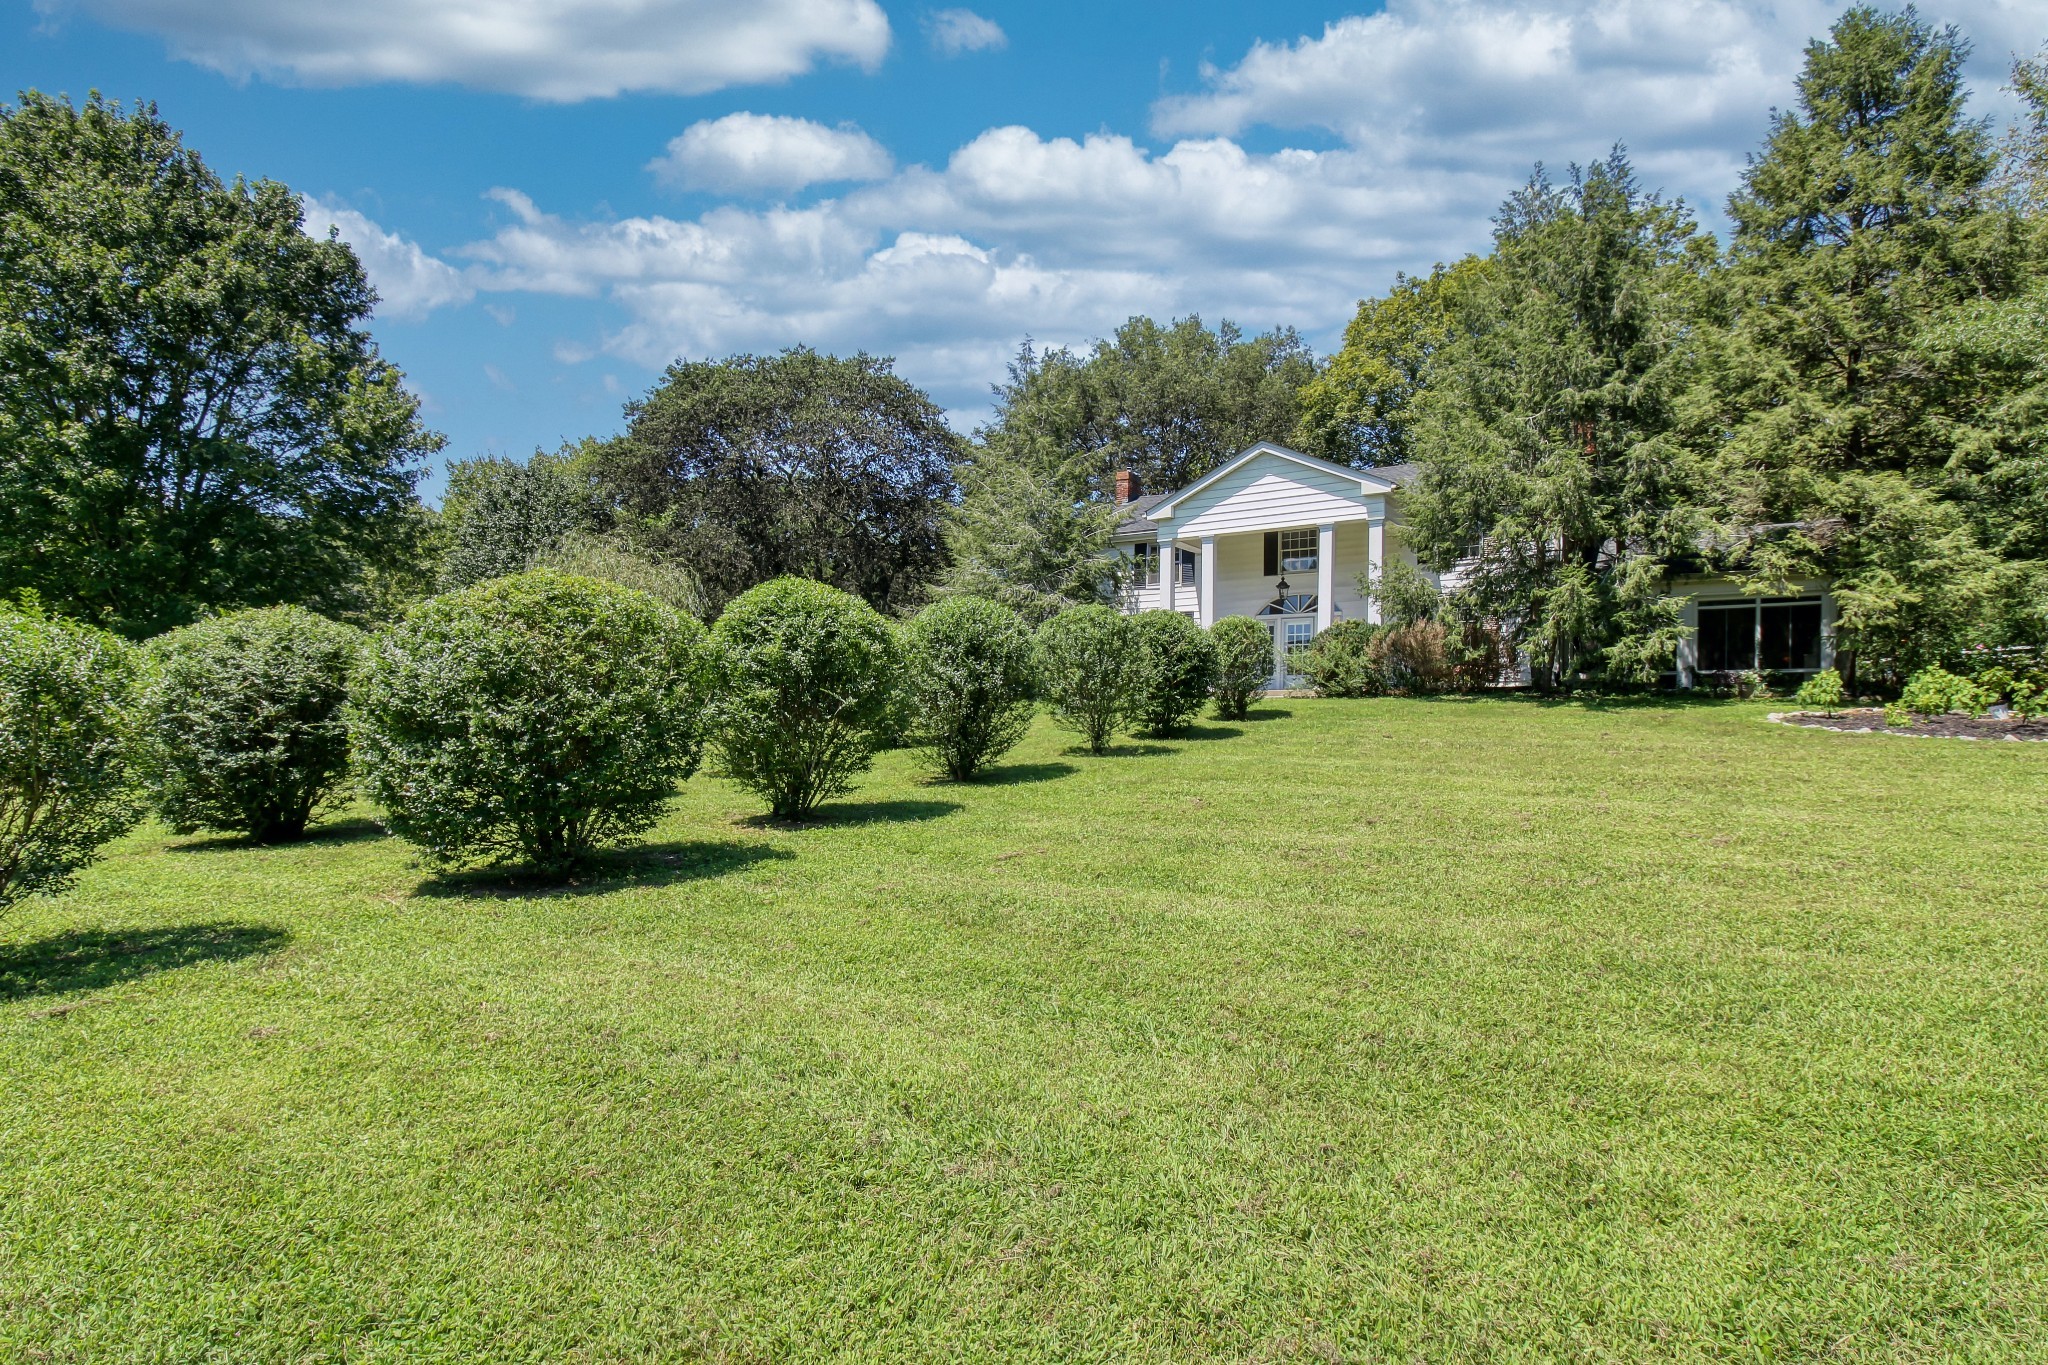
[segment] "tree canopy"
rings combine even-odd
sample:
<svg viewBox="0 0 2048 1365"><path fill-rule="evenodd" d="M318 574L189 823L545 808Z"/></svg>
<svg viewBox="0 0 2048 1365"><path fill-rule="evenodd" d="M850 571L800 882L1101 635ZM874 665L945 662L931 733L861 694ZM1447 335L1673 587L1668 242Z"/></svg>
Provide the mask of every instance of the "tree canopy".
<svg viewBox="0 0 2048 1365"><path fill-rule="evenodd" d="M778 354L674 363L646 397L628 406L628 431L590 451L591 468L640 543L686 566L699 581L713 610L756 584L784 576L809 578L841 588L884 610L920 600L946 561L938 522L953 492L952 465L965 448L929 397L893 373L892 361L863 354L837 358L800 346Z"/></svg>
<svg viewBox="0 0 2048 1365"><path fill-rule="evenodd" d="M81 107L31 91L0 111L0 594L32 588L49 607L140 637L228 606L299 602L341 613L360 603L364 579L417 545L414 484L441 439L420 424L417 403L363 329L376 297L347 245L306 236L299 198L276 181L223 183L147 103L128 110L94 96Z"/></svg>

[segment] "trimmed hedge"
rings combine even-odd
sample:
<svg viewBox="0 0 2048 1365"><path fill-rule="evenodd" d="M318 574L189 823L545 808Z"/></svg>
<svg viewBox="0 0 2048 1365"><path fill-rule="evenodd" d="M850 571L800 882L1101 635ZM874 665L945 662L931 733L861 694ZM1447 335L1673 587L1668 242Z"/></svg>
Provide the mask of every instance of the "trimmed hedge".
<svg viewBox="0 0 2048 1365"><path fill-rule="evenodd" d="M136 712L141 669L136 651L113 636L90 627L0 609L0 911L31 895L54 894L70 886L78 870L95 860L104 845L133 826L142 812L134 765L139 739Z"/></svg>
<svg viewBox="0 0 2048 1365"><path fill-rule="evenodd" d="M1274 639L1272 627L1250 617L1235 614L1216 621L1209 631L1217 662L1217 677L1214 689L1216 716L1228 720L1242 720L1247 716L1252 698L1266 687L1274 671Z"/></svg>
<svg viewBox="0 0 2048 1365"><path fill-rule="evenodd" d="M420 604L373 641L359 670L350 712L352 736L367 792L384 807L389 825L444 868L481 857L522 860L544 875L563 876L586 864L598 850L653 827L676 790L698 767L708 676L703 629L695 620L620 585L542 570L496 579Z"/></svg>
<svg viewBox="0 0 2048 1365"><path fill-rule="evenodd" d="M1138 662L1133 620L1099 604L1065 610L1040 626L1034 637L1034 657L1040 696L1058 723L1080 734L1091 753L1101 754L1131 709Z"/></svg>
<svg viewBox="0 0 2048 1365"><path fill-rule="evenodd" d="M1217 677L1217 656L1209 634L1191 618L1176 611L1146 611L1132 618L1136 657L1130 720L1143 733L1163 739L1183 732L1205 703Z"/></svg>
<svg viewBox="0 0 2048 1365"><path fill-rule="evenodd" d="M1032 634L1021 617L1009 607L984 599L954 595L927 606L904 629L908 693L913 704L908 739L942 774L965 782L1023 738L1035 714Z"/></svg>
<svg viewBox="0 0 2048 1365"><path fill-rule="evenodd" d="M157 811L179 834L204 829L244 833L262 842L300 838L317 808L333 797L348 769L349 748L345 710L350 675L364 639L361 632L294 605L235 612L173 631L152 643L155 668L146 710Z"/></svg>
<svg viewBox="0 0 2048 1365"><path fill-rule="evenodd" d="M820 802L851 790L853 777L870 768L874 752L898 717L897 694L903 659L893 630L884 618L860 598L820 583L787 577L756 586L729 604L713 631L720 689L709 718L713 739L727 774L766 800L774 816L793 821L809 815Z"/></svg>

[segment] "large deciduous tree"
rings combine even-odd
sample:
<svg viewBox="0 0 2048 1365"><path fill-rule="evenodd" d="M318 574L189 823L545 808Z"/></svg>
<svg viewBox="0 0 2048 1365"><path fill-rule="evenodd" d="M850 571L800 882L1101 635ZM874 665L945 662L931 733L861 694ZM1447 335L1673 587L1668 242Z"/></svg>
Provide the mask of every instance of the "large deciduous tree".
<svg viewBox="0 0 2048 1365"><path fill-rule="evenodd" d="M951 561L940 582L943 592L989 599L1013 609L1035 626L1072 606L1111 601L1120 582L1113 563L1106 558L1120 513L1109 497L1093 497L1064 475L1066 461L1050 441L996 437L976 450L956 470L962 497L945 515L944 533Z"/></svg>
<svg viewBox="0 0 2048 1365"><path fill-rule="evenodd" d="M832 584L882 609L907 607L923 597L945 562L938 521L953 492L952 465L965 448L929 397L893 373L892 361L863 354L837 358L799 346L775 355L675 363L646 397L628 406L628 432L591 453L592 467L641 543L684 564L700 581L713 609L754 585L788 574Z"/></svg>
<svg viewBox="0 0 2048 1365"><path fill-rule="evenodd" d="M1980 415L1982 367L1941 356L1969 339L1946 330L1958 312L2013 294L2026 258L2019 221L1992 190L1993 151L1986 127L1964 115L1963 42L1953 29L1935 29L1913 16L1857 8L1808 47L1796 107L1780 113L1729 206L1735 227L1728 278L1734 320L1721 349L1706 428L1716 450L1736 568L1762 588L1821 573L1832 577L1840 606L1840 644L1879 673L1901 673L1978 637L2009 637L2036 580L2031 567L2000 554L1985 514L1998 521L1994 450L1958 437Z"/></svg>
<svg viewBox="0 0 2048 1365"><path fill-rule="evenodd" d="M1145 489L1157 492L1179 487L1209 472L1229 456L1260 440L1286 440L1297 424L1299 392L1315 374L1313 356L1295 332L1284 328L1248 338L1228 319L1211 331L1194 315L1165 325L1138 315L1083 355L1061 348L1039 352L1027 343L1020 351L1007 383L997 388L997 418L984 435L992 439L1046 442L1063 454L1066 478L1077 490L1107 494L1110 475L1120 468L1134 471Z"/></svg>
<svg viewBox="0 0 2048 1365"><path fill-rule="evenodd" d="M0 113L0 593L31 587L48 606L141 637L226 606L298 601L340 611L362 596L360 581L417 541L413 492L422 462L441 442L418 422L417 402L362 328L376 298L349 247L305 234L299 198L275 181L223 183L147 103L128 110L94 96L81 107L30 91Z"/></svg>
<svg viewBox="0 0 2048 1365"><path fill-rule="evenodd" d="M1435 350L1413 403L1412 450L1423 470L1408 499L1405 538L1424 560L1441 567L1477 554L1464 584L1445 609L1496 623L1526 656L1540 681L1586 673L1646 681L1667 666L1680 636L1679 602L1662 588L1670 560L1696 547L1703 526L1683 451L1672 438L1676 400L1687 378L1686 308L1703 260L1686 207L1640 191L1625 156L1619 150L1557 187L1540 171L1504 207L1497 221L1495 255L1462 292L1453 335Z"/></svg>

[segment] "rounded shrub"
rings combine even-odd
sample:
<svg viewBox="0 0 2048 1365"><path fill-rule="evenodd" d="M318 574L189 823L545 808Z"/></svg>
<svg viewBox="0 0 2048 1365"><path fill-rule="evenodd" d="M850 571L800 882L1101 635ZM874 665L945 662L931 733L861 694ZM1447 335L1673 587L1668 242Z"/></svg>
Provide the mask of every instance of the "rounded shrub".
<svg viewBox="0 0 2048 1365"><path fill-rule="evenodd" d="M244 833L262 842L301 837L317 809L334 795L347 771L349 749L345 711L350 675L363 641L361 632L294 605L235 612L173 631L151 644L154 673L145 710L156 805L160 816L179 833L208 829Z"/></svg>
<svg viewBox="0 0 2048 1365"><path fill-rule="evenodd" d="M901 655L891 624L863 600L818 582L783 577L755 587L731 602L712 631L720 685L710 718L712 736L727 774L768 802L773 815L786 820L802 819L824 800L850 791L853 778L871 766L873 754L896 718Z"/></svg>
<svg viewBox="0 0 2048 1365"><path fill-rule="evenodd" d="M1214 688L1216 715L1225 720L1242 720L1247 716L1252 698L1266 687L1274 670L1274 640L1272 627L1250 617L1235 615L1219 619L1208 631L1217 660L1217 676Z"/></svg>
<svg viewBox="0 0 2048 1365"><path fill-rule="evenodd" d="M0 609L0 911L31 895L56 893L69 886L76 871L94 860L103 845L131 827L141 814L134 762L139 740L136 712L141 671L136 650L114 637L92 628Z"/></svg>
<svg viewBox="0 0 2048 1365"><path fill-rule="evenodd" d="M648 830L699 763L708 680L704 630L695 620L620 585L542 570L489 581L422 603L372 641L357 673L350 712L352 740L366 791L385 808L389 825L441 867L478 859L521 860L545 876L566 876L607 845Z"/></svg>
<svg viewBox="0 0 2048 1365"><path fill-rule="evenodd" d="M949 778L965 781L1024 738L1035 713L1032 633L1019 615L1006 606L982 598L955 596L942 599L921 611L904 629L906 689L912 700L909 741Z"/></svg>
<svg viewBox="0 0 2048 1365"><path fill-rule="evenodd" d="M1803 708L1821 710L1830 717L1843 704L1845 697L1844 681L1837 670L1830 668L1817 673L1803 682L1794 696L1795 703Z"/></svg>
<svg viewBox="0 0 2048 1365"><path fill-rule="evenodd" d="M1126 715L1130 714L1137 669L1136 642L1132 619L1101 605L1088 605L1063 611L1040 626L1034 637L1034 661L1040 697L1060 724L1080 734L1091 753L1102 753Z"/></svg>
<svg viewBox="0 0 2048 1365"><path fill-rule="evenodd" d="M1389 628L1356 620L1336 622L1316 636L1308 646L1295 649L1288 660L1289 671L1302 675L1317 695L1327 697L1354 697L1383 695L1388 689L1388 681L1374 657L1373 644Z"/></svg>
<svg viewBox="0 0 2048 1365"><path fill-rule="evenodd" d="M1136 661L1130 722L1147 735L1164 738L1180 733L1203 707L1217 678L1216 650L1208 634L1192 618L1175 611L1145 611L1132 619Z"/></svg>
<svg viewBox="0 0 2048 1365"><path fill-rule="evenodd" d="M1371 670L1384 690L1398 690L1413 693L1436 693L1450 689L1454 680L1454 667L1445 626L1426 620L1379 628L1367 645L1366 656Z"/></svg>

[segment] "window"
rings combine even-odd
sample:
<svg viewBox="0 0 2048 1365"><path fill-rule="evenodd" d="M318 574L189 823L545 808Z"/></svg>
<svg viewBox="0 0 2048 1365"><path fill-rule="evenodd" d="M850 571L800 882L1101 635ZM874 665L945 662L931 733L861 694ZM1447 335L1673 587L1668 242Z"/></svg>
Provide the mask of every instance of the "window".
<svg viewBox="0 0 2048 1365"><path fill-rule="evenodd" d="M1796 672L1817 671L1821 665L1822 633L1822 602L1818 599L1765 599L1701 602L1698 607L1697 667L1706 672L1761 670Z"/></svg>
<svg viewBox="0 0 2048 1365"><path fill-rule="evenodd" d="M1134 583L1140 587L1155 587L1159 585L1159 548L1157 544L1140 544L1133 547L1133 569Z"/></svg>
<svg viewBox="0 0 2048 1365"><path fill-rule="evenodd" d="M1315 571L1318 566L1319 532L1313 528L1279 531L1280 571L1285 572Z"/></svg>
<svg viewBox="0 0 2048 1365"><path fill-rule="evenodd" d="M1318 604L1316 594L1291 593L1285 596L1276 598L1260 609L1260 616L1272 616L1302 614L1313 614L1317 609Z"/></svg>
<svg viewBox="0 0 2048 1365"><path fill-rule="evenodd" d="M1177 582L1182 585L1193 586L1197 584L1198 557L1194 552L1176 548L1175 557L1177 572Z"/></svg>
<svg viewBox="0 0 2048 1365"><path fill-rule="evenodd" d="M1290 655L1295 649L1305 647L1313 641L1315 630L1313 622L1291 621L1282 625L1284 651Z"/></svg>

